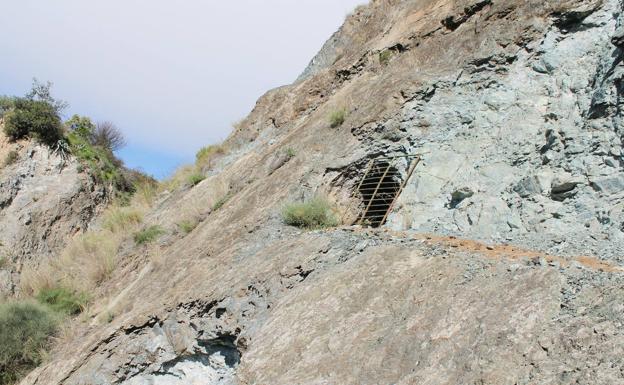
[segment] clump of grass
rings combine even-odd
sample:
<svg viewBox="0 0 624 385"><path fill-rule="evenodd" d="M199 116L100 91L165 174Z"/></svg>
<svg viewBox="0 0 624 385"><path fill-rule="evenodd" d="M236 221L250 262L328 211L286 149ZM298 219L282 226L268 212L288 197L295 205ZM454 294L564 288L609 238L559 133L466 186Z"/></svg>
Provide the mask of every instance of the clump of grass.
<svg viewBox="0 0 624 385"><path fill-rule="evenodd" d="M379 63L384 66L387 65L392 57L393 54L391 50L387 49L380 52L379 53Z"/></svg>
<svg viewBox="0 0 624 385"><path fill-rule="evenodd" d="M17 151L13 150L6 155L6 156L3 162L3 166L8 166L14 163L18 160L19 156L19 154Z"/></svg>
<svg viewBox="0 0 624 385"><path fill-rule="evenodd" d="M187 181L187 183L191 186L195 186L205 179L205 177L202 173L198 172L195 172L188 176Z"/></svg>
<svg viewBox="0 0 624 385"><path fill-rule="evenodd" d="M199 221L195 219L191 219L193 220L184 220L177 223L177 224L179 228L184 234L188 234L192 232L198 225Z"/></svg>
<svg viewBox="0 0 624 385"><path fill-rule="evenodd" d="M60 286L42 289L37 295L37 299L40 303L45 304L54 310L62 314L71 315L75 315L80 313L85 309L88 302L88 298L87 294L83 292L77 293L67 288Z"/></svg>
<svg viewBox="0 0 624 385"><path fill-rule="evenodd" d="M317 229L337 226L338 222L333 213L331 206L327 200L322 198L317 197L302 203L294 203L286 205L282 212L282 218L285 224L306 229Z"/></svg>
<svg viewBox="0 0 624 385"><path fill-rule="evenodd" d="M329 121L331 128L336 128L340 126L344 123L346 119L347 113L346 109L342 108L332 112L329 117Z"/></svg>
<svg viewBox="0 0 624 385"><path fill-rule="evenodd" d="M0 256L0 269L2 269L6 268L10 265L10 261L8 257L4 256Z"/></svg>
<svg viewBox="0 0 624 385"><path fill-rule="evenodd" d="M137 245L141 245L153 242L165 233L164 229L160 226L154 225L135 233L134 240Z"/></svg>
<svg viewBox="0 0 624 385"><path fill-rule="evenodd" d="M0 304L0 384L11 384L16 382L29 371L43 362L45 351L49 345L49 339L57 330L59 320L52 310L45 306L32 301L24 301Z"/></svg>
<svg viewBox="0 0 624 385"><path fill-rule="evenodd" d="M227 194L215 202L212 208L213 211L216 211L223 207L231 197L231 194L227 193L229 194Z"/></svg>
<svg viewBox="0 0 624 385"><path fill-rule="evenodd" d="M201 148L196 154L196 164L198 168L210 167L212 161L216 156L225 154L226 150L222 144L214 144L216 145L211 145Z"/></svg>
<svg viewBox="0 0 624 385"><path fill-rule="evenodd" d="M288 147L285 152L287 157L290 158L291 158L295 157L296 153L294 149L290 147Z"/></svg>
<svg viewBox="0 0 624 385"><path fill-rule="evenodd" d="M143 212L137 208L129 206L113 206L108 209L103 218L102 227L114 233L118 233L127 232L133 229L143 221Z"/></svg>

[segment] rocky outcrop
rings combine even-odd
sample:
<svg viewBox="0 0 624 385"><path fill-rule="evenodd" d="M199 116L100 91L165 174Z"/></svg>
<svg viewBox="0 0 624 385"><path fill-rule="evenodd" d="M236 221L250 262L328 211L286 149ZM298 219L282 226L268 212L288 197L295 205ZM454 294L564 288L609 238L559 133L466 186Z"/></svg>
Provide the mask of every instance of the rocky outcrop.
<svg viewBox="0 0 624 385"><path fill-rule="evenodd" d="M87 229L88 225L101 210L108 200L105 191L95 183L84 173L79 171L78 163L72 158L51 150L46 146L29 141L11 143L0 133L0 159L3 163L0 173L0 258L4 259L0 267L0 297L12 295L18 290L19 274L25 265L40 263L44 259L57 255L72 236Z"/></svg>
<svg viewBox="0 0 624 385"><path fill-rule="evenodd" d="M24 384L168 384L202 382L213 384L542 384L618 384L624 377L623 193L622 146L622 1L614 0L527 1L446 1L377 0L355 11L295 84L268 92L226 142L230 150L205 180L192 189L162 195L147 220L170 231L155 251L144 248L127 249L110 286L111 298L89 322L75 321L76 338L57 349L50 363L32 372ZM363 208L357 185L370 158L417 153L423 157L383 229L369 230L349 225ZM341 229L305 233L283 225L278 214L285 203L320 194L330 196L346 226ZM191 213L202 221L188 236L171 230ZM332 129L327 116L339 109L347 110L344 124ZM407 164L398 163L395 172L405 180ZM115 314L110 323L97 321L104 314Z"/></svg>

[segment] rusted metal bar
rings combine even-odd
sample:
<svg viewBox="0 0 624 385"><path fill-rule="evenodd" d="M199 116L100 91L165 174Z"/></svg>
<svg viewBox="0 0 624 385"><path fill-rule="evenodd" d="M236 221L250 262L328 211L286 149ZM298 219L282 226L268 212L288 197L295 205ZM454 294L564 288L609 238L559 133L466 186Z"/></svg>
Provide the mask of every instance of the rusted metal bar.
<svg viewBox="0 0 624 385"><path fill-rule="evenodd" d="M387 174L388 170L392 167L391 163L388 163L386 169L385 173L383 175L379 180L377 188L373 193L366 208L363 213L362 218L360 221L360 224L366 216L366 214L375 199L375 197L377 194L377 189L380 187L384 180Z"/></svg>
<svg viewBox="0 0 624 385"><path fill-rule="evenodd" d="M398 198L402 192L404 188L414 171L417 166L420 162L421 158L418 156L414 158L413 164L410 168L406 177L403 181L398 191L389 207L380 224L380 226L384 224L387 219L388 215L391 213Z"/></svg>

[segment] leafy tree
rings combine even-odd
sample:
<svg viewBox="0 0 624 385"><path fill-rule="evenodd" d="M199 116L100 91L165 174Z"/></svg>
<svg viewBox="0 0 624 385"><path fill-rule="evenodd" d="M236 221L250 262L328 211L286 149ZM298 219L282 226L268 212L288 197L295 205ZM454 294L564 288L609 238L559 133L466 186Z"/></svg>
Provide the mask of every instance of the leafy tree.
<svg viewBox="0 0 624 385"><path fill-rule="evenodd" d="M69 120L64 123L70 132L74 132L81 137L90 141L94 134L96 127L90 118L77 115L73 115Z"/></svg>

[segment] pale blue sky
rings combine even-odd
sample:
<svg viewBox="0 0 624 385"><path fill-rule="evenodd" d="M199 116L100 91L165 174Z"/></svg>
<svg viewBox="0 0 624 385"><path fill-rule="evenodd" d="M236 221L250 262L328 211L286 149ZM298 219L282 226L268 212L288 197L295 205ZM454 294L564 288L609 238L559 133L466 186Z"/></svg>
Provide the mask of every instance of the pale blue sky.
<svg viewBox="0 0 624 385"><path fill-rule="evenodd" d="M99 120L112 120L125 134L130 144L119 153L129 166L141 168L158 177L163 177L180 164L191 162L197 149L225 138L231 130L231 123L242 118L250 111L258 97L271 88L292 82L331 34L341 25L346 15L364 0L189 0L179 1L149 0L4 0L0 14L0 94L21 95L28 91L33 77L54 83L54 95L69 102L71 106L66 115L77 113Z"/></svg>

